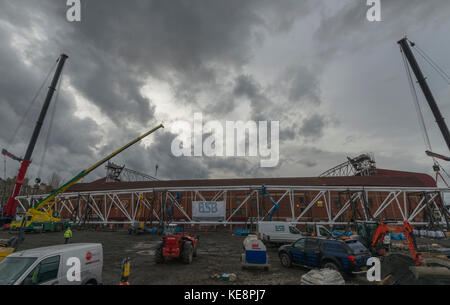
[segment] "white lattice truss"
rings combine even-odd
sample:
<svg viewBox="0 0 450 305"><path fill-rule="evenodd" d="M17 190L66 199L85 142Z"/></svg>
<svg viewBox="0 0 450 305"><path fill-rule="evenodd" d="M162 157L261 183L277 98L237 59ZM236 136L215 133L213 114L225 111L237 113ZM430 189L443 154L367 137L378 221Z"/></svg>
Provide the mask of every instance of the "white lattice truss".
<svg viewBox="0 0 450 305"><path fill-rule="evenodd" d="M109 191L97 191L74 193L65 193L57 197L54 209L60 213L66 210L78 220L83 217L83 211L76 209L76 204L82 203L90 208L94 217L86 222L104 224L131 223L135 221L138 213L140 201L144 211L151 212L151 204L147 198L152 196L154 192L160 193L167 192L166 204L162 202L164 196L159 196L160 206L166 207L168 202L174 201L174 208L178 209L185 217L184 221L179 223L202 224L241 224L250 223L250 218L246 221L233 221L232 219L240 209L245 209L251 199L256 199L256 205L257 215L253 216L251 221L267 220L267 215L276 207L274 206L264 214L261 208L261 186L227 186L215 187L188 187L166 188L136 189ZM428 223L415 221L417 217L428 205L439 214L442 226L445 224L445 220L438 206L439 198L444 198L443 194L450 192L449 188L418 188L402 187L398 188L386 187L345 187L275 186L265 185L268 194L274 193L282 195L272 197L278 198L277 205L289 204L290 215L289 221L299 224L347 224L348 221L338 222L340 216L356 204L363 212L363 220L371 220L364 207L366 199L373 195L379 197L380 201L372 215L372 219L379 219L382 212L392 205L400 212L402 219L397 219L398 224L407 219L412 225L424 225ZM187 212L176 198L176 192L189 192L191 200L206 200L202 193L214 194L208 201L224 200L229 205L227 198L231 192L245 192L245 196L237 207L227 209L226 221L217 222L193 221ZM328 219L324 221L303 221L302 217L320 201L324 205ZM296 212L294 198L297 192L310 192L315 194L309 202L302 203L305 207L300 211ZM43 195L38 196L18 196L19 208L23 211ZM345 192L351 194L337 208L330 196L339 192ZM408 195L416 195L422 194L419 201L413 210L408 199ZM113 206L117 207L124 220L115 220L110 217ZM153 221L160 221L161 213L153 209ZM290 200L282 202L283 197Z"/></svg>

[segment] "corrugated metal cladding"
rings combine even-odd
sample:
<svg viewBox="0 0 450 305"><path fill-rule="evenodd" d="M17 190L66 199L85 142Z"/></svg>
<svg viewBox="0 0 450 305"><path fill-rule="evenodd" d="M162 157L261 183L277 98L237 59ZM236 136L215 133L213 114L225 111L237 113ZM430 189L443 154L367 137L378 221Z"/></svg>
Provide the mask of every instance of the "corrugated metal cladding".
<svg viewBox="0 0 450 305"><path fill-rule="evenodd" d="M436 183L432 177L426 174L391 170L381 169L377 169L377 176L372 176L324 177L298 177L276 178L254 178L232 179L205 179L183 180L148 181L132 182L112 182L106 183L104 178L90 183L78 183L69 188L67 192L74 192L97 191L162 187L186 187L231 186L260 185L306 186L368 186L391 187L436 187Z"/></svg>

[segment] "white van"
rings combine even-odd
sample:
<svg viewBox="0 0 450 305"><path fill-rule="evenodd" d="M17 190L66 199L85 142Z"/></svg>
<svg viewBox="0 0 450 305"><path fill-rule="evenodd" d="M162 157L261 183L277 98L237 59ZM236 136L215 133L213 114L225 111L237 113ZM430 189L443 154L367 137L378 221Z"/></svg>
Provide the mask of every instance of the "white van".
<svg viewBox="0 0 450 305"><path fill-rule="evenodd" d="M13 253L0 262L0 285L59 285L102 284L103 250L102 245L97 243L79 243L77 244L70 244L60 245L31 249ZM74 264L67 265L68 259L73 257L78 258L80 262L80 269L81 281L70 281L68 277L69 269L73 268ZM70 272L72 276L75 273Z"/></svg>
<svg viewBox="0 0 450 305"><path fill-rule="evenodd" d="M258 237L265 242L270 243L282 244L287 243L291 243L296 241L303 236L300 231L296 228L295 224L289 222L277 221L261 221L257 223L258 229Z"/></svg>

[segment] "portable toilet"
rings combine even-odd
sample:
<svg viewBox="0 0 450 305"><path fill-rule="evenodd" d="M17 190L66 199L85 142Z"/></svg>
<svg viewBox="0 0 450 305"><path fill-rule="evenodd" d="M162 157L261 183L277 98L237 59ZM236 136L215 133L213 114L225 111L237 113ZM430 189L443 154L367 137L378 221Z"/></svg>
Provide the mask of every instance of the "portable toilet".
<svg viewBox="0 0 450 305"><path fill-rule="evenodd" d="M265 269L263 270L268 270L269 268L267 249L262 240L258 239L256 235L248 235L243 242L243 251L241 259L242 263L242 268L251 267L260 267Z"/></svg>

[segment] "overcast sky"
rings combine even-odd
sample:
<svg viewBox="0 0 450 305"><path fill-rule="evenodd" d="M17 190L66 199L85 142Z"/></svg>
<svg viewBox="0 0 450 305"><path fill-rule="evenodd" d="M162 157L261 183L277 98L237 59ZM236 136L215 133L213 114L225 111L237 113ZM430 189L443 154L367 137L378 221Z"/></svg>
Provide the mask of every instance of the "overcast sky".
<svg viewBox="0 0 450 305"><path fill-rule="evenodd" d="M60 53L68 54L45 160L39 175L46 181L53 171L66 180L138 135L162 122L166 127L112 160L153 176L158 163L158 179L315 176L352 156L368 152L374 152L378 167L432 173L432 160L424 154L425 148L397 41L406 34L450 74L450 2L446 0L381 0L381 22L370 22L365 18L368 7L365 0L266 0L124 1L82 0L81 22L68 22L66 1L0 0L0 146L18 155L23 156L46 93L47 84L25 119L15 138L10 141L33 97ZM205 120L255 120L280 121L280 162L276 168L260 168L257 157L173 157L170 148L172 140L171 123L181 119L192 121L194 112L201 112ZM417 57L445 119L450 116L450 87L422 59ZM419 96L434 151L445 154L449 153L420 90ZM33 179L37 176L52 112L50 108L27 176ZM15 176L19 163L8 159L6 163L7 176ZM103 166L84 180L90 181L106 174Z"/></svg>

